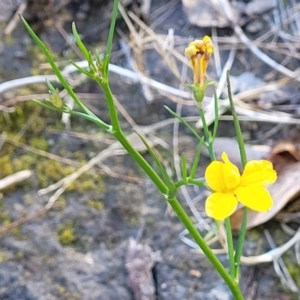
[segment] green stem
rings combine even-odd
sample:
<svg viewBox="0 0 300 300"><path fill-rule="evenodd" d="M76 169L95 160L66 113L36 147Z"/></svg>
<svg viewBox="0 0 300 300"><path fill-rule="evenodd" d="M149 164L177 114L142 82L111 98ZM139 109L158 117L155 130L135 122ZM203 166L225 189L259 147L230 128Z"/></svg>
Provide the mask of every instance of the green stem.
<svg viewBox="0 0 300 300"><path fill-rule="evenodd" d="M116 21L118 13L118 8L119 0L114 0L114 2L113 7L111 20L109 32L107 43L107 45L106 54L110 56L112 51L113 35L114 37L115 27Z"/></svg>
<svg viewBox="0 0 300 300"><path fill-rule="evenodd" d="M234 251L233 240L231 227L230 220L231 219L227 218L225 220L225 225L227 240L228 249L228 253L230 265L230 274L232 278L235 278L235 273L236 269L235 266Z"/></svg>
<svg viewBox="0 0 300 300"><path fill-rule="evenodd" d="M216 159L215 154L213 149L213 145L211 141L211 137L209 132L205 117L205 114L203 108L201 107L203 106L199 107L199 112L202 123L203 128L205 137L205 144L207 147L210 157L211 161L217 160Z"/></svg>
<svg viewBox="0 0 300 300"><path fill-rule="evenodd" d="M214 98L214 102L215 114L214 125L212 139L212 143L215 139L217 134L219 122L219 111L218 98L216 93L215 91Z"/></svg>
<svg viewBox="0 0 300 300"><path fill-rule="evenodd" d="M101 86L104 92L109 112L111 123L113 128L113 132L112 133L121 131L121 128L115 105L114 98L112 97L114 97L112 93L109 85L106 81L106 83L101 82L101 79L97 78L96 80L99 85Z"/></svg>
<svg viewBox="0 0 300 300"><path fill-rule="evenodd" d="M172 197L167 200L185 227L189 232L201 249L205 255L213 265L216 270L220 275L226 283L231 291L236 300L242 300L244 299L239 286L237 282L232 278L219 260L206 243L205 241L183 208L180 204L176 197Z"/></svg>
<svg viewBox="0 0 300 300"><path fill-rule="evenodd" d="M184 180L182 179L174 183L174 185L176 188L177 189L181 187L181 186L188 185L196 185L201 187L205 186L205 183L203 181L195 179L188 177L187 176L186 180Z"/></svg>
<svg viewBox="0 0 300 300"><path fill-rule="evenodd" d="M228 95L231 109L234 122L235 130L237 137L242 165L244 169L247 163L247 159L244 142L243 137L238 118L235 108L234 102L232 96L230 81L230 75L229 71L227 71L227 75ZM235 260L236 271L235 273L236 279L238 282L239 278L240 260L241 260L242 252L244 244L247 227L248 213L248 208L244 206L244 209L242 223L238 240L238 243L236 252L234 260Z"/></svg>
<svg viewBox="0 0 300 300"><path fill-rule="evenodd" d="M233 118L235 130L237 137L238 144L243 168L244 168L247 162L247 160L244 142L242 133L239 121L235 108L234 102L232 96L230 81L230 75L228 70L227 72L227 76L228 94L229 100Z"/></svg>
<svg viewBox="0 0 300 300"><path fill-rule="evenodd" d="M169 193L169 190L165 183L162 180L154 170L144 158L131 144L126 137L122 131L123 130L119 130L114 133L114 135L116 138L122 145L125 149L145 172L150 178L164 196L167 197Z"/></svg>
<svg viewBox="0 0 300 300"><path fill-rule="evenodd" d="M112 92L108 83L104 83L97 79L98 84L101 86L104 92L106 100L108 107L110 117L113 130L111 132L122 145L126 151L130 154L139 165L146 173L154 183L163 195L168 195L169 191L168 187L166 185L154 170L144 158L131 144L126 137L121 128L116 109Z"/></svg>
<svg viewBox="0 0 300 300"><path fill-rule="evenodd" d="M235 278L237 282L239 281L240 263L243 248L244 244L247 227L248 213L248 208L246 207L244 207L242 223L238 240L238 243L236 253L234 258L236 270L235 271Z"/></svg>

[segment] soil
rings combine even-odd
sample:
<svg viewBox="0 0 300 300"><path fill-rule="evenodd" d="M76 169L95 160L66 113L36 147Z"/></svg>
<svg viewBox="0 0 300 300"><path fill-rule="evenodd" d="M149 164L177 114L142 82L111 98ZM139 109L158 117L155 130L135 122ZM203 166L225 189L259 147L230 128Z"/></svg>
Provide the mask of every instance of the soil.
<svg viewBox="0 0 300 300"><path fill-rule="evenodd" d="M129 287L125 263L129 238L137 238L139 243L150 246L155 257L152 271L157 300L228 300L232 298L226 286L205 257L195 252L180 239L179 235L184 229L177 217L169 209L164 199L146 176L127 155L114 155L101 162L110 170L108 174L101 172L101 165L80 177L60 198L54 209L2 235L0 241L0 300L42 300L63 299L104 300L111 299L134 300L133 292ZM8 138L0 150L0 179L23 169L31 169L35 174L25 181L1 191L0 223L3 228L18 219L42 209L51 195L39 195L38 191L75 171L77 167L56 161L24 149L25 144L69 159L82 165L113 142L111 138L98 130L94 125L82 119L71 118L70 128L65 128L58 113L49 111L30 101L20 101L22 95L47 93L46 85L35 85L29 88L22 88L2 94L0 102L14 101L15 113L0 112L0 134L6 132ZM78 30L91 48L103 49L109 24L111 5L104 1L74 1L56 15L42 13L34 15L38 8L28 10L24 14L53 52L57 61L67 61L71 58L76 59L76 55L60 34L52 22L59 20L69 36L71 29L71 21L75 20ZM4 81L36 74L52 74L51 70L42 68L47 61L19 22L10 36L3 38L0 60L0 80ZM163 105L176 109L174 103L153 90L154 100L149 104L145 98L140 85L127 82L113 73L110 80L114 94L138 125L149 125L171 117ZM270 299L286 300L297 299L297 295L292 293L282 285L271 264L242 267L242 287L247 299L265 300ZM210 32L210 29L200 29L189 24L179 1L174 1L174 10L155 29L156 33L166 34L169 28L173 28L177 36L191 36L200 37ZM275 242L279 244L288 239L275 221L250 231L244 253L255 255L259 244L261 253L269 249L262 230L269 229L277 238ZM180 85L153 49L144 61L152 78L174 86ZM103 95L98 87L90 81L85 81L75 90L79 93L89 93L93 96L85 101L106 122L108 117ZM159 145L164 160L174 174L171 158L172 152L172 125L154 133L169 145L168 150ZM260 140L273 124L243 124L246 133L250 140ZM196 140L182 127L179 135L181 139L180 151L190 154L196 147ZM120 35L116 34L112 62L128 68L126 60L121 53L119 43ZM252 68L262 76L271 70L254 58ZM232 125L221 121L220 136L234 136ZM170 1L152 1L151 13ZM184 107L183 116L196 115L196 107ZM292 251L285 256L286 264L294 266L295 260ZM203 176L203 169L208 162L204 156L198 169L199 176ZM201 189L189 188L191 197L201 194L205 197ZM119 19L117 28L128 35L125 24ZM242 70L242 66L237 63L232 72L239 75ZM130 125L121 117L123 128L130 133ZM294 268L291 272L299 282L299 270ZM227 265L226 255L219 255L220 260ZM232 34L230 29L223 29L221 35ZM179 194L180 202L188 209L183 196ZM50 12L53 7L53 1L46 1ZM196 207L203 212L203 200ZM17 146L10 140L17 140L23 144ZM283 136L285 128L276 134ZM143 154L152 164L149 154ZM149 17L148 24L156 20Z"/></svg>

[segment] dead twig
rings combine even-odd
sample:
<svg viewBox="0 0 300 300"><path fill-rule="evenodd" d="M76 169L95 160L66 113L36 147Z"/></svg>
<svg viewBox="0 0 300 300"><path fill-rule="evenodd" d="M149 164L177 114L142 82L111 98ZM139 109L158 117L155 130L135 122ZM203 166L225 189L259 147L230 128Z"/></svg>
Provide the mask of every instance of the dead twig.
<svg viewBox="0 0 300 300"><path fill-rule="evenodd" d="M299 83L300 81L299 71L292 71L289 69L283 66L275 61L263 52L245 35L242 29L237 23L235 19L234 15L232 11L231 6L228 0L219 0L219 2L228 20L231 22L233 30L238 37L247 47L251 52L261 60L272 68L283 74L288 77L297 80Z"/></svg>
<svg viewBox="0 0 300 300"><path fill-rule="evenodd" d="M291 276L281 256L279 256L273 259L274 270L280 279L283 285L287 287L292 291L298 293L300 292L300 291L295 282ZM274 241L269 231L265 229L265 234L268 242L273 249L275 248L276 250L276 246Z"/></svg>
<svg viewBox="0 0 300 300"><path fill-rule="evenodd" d="M29 221L37 218L45 214L48 210L49 212L50 208L44 208L39 210L22 218L21 218L16 221L12 222L9 224L0 228L0 236L23 224Z"/></svg>
<svg viewBox="0 0 300 300"><path fill-rule="evenodd" d="M26 1L22 1L15 13L5 28L4 27L3 33L4 35L8 35L12 33L12 32L15 28L19 20L19 15L22 15L25 10L27 6L27 5Z"/></svg>

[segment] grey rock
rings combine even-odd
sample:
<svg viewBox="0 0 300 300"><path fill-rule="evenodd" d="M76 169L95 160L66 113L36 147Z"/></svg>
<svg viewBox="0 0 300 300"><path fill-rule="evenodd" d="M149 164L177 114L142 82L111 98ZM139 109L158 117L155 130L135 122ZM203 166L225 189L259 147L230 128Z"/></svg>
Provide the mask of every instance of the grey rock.
<svg viewBox="0 0 300 300"><path fill-rule="evenodd" d="M271 10L275 7L275 1L271 0L263 0L265 1L257 0L253 0L246 5L245 9L245 13L249 16L261 15Z"/></svg>
<svg viewBox="0 0 300 300"><path fill-rule="evenodd" d="M222 9L218 3L218 1L193 0L182 0L184 10L191 24L196 25L200 27L209 27L213 26L218 27L227 27L231 25L228 20L222 11Z"/></svg>

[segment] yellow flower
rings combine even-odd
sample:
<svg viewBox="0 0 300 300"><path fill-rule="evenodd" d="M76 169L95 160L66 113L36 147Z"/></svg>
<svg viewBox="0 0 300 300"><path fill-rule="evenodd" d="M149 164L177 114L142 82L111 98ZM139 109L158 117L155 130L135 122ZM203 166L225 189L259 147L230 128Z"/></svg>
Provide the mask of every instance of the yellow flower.
<svg viewBox="0 0 300 300"><path fill-rule="evenodd" d="M203 85L205 81L206 71L210 58L213 53L214 49L212 42L209 36L204 36L203 40L196 40L190 43L188 47L185 50L185 55L189 56L190 60L190 63L194 73L194 83L198 84Z"/></svg>
<svg viewBox="0 0 300 300"><path fill-rule="evenodd" d="M217 161L212 161L206 170L205 175L207 184L213 192L206 200L205 208L208 216L218 220L224 219L230 216L235 210L239 202L253 210L263 212L267 211L272 207L273 203L272 197L264 186L264 185L274 183L277 178L277 174L271 162L264 160L257 160L249 161L246 165L242 175L241 176L238 169L228 158L227 154L223 151L222 156L223 162Z"/></svg>

